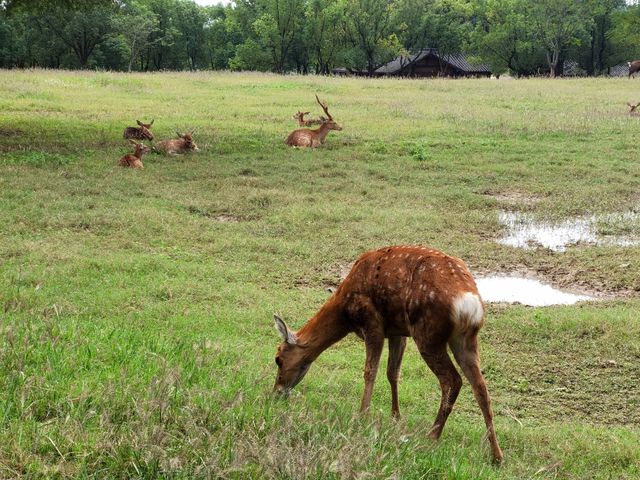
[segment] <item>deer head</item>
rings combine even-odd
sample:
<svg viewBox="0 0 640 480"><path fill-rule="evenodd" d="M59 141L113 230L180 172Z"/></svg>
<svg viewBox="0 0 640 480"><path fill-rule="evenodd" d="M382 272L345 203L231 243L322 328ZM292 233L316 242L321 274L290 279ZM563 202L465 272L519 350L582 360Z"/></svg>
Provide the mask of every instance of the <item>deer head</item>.
<svg viewBox="0 0 640 480"><path fill-rule="evenodd" d="M628 102L627 101L627 105L629 108L629 114L635 114L640 113L640 112L636 111L637 107L640 106L640 102L636 103L637 104L632 104Z"/></svg>
<svg viewBox="0 0 640 480"><path fill-rule="evenodd" d="M327 118L321 117L323 119L322 126L330 130L334 130L341 131L342 127L336 123L331 115L328 110L328 104L325 102L321 102L316 93L315 97L318 103L322 108Z"/></svg>
<svg viewBox="0 0 640 480"><path fill-rule="evenodd" d="M130 139L129 142L132 143L135 147L135 151L134 155L139 158L144 154L150 152L151 148L149 146L143 145L145 144L141 142L137 142L134 140Z"/></svg>
<svg viewBox="0 0 640 480"><path fill-rule="evenodd" d="M150 141L154 139L154 135L151 133L150 129L153 124L154 120L153 118L150 123L146 124L138 120L136 120L137 125L138 124L140 132L145 139L150 140Z"/></svg>
<svg viewBox="0 0 640 480"><path fill-rule="evenodd" d="M189 150L199 151L199 149L193 140L193 134L197 131L195 130L191 130L186 133L182 134L178 132L176 132L177 136L181 139L183 140L183 148Z"/></svg>
<svg viewBox="0 0 640 480"><path fill-rule="evenodd" d="M310 112L306 112L298 111L297 113L293 115L293 119L297 120L300 124L304 124L305 120L304 121L304 116L310 114Z"/></svg>
<svg viewBox="0 0 640 480"><path fill-rule="evenodd" d="M274 314L275 326L284 341L278 348L275 360L278 367L278 373L274 387L274 391L279 394L286 394L301 381L308 371L313 359L307 358L305 347L299 343L296 333L290 330L286 324L279 316Z"/></svg>

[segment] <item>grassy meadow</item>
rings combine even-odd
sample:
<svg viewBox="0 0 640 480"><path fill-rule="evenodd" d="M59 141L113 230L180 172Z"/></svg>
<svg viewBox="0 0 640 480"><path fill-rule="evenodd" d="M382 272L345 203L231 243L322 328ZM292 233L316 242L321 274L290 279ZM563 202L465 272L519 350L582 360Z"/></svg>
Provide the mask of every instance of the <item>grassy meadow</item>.
<svg viewBox="0 0 640 480"><path fill-rule="evenodd" d="M532 80L379 80L220 73L129 74L37 71L0 71L0 478L155 478L512 479L516 478L629 479L640 478L640 246L573 246L563 253L512 248L495 242L503 230L497 215L503 209L554 220L640 210L639 118L627 116L626 101L640 101L640 81L623 79ZM336 285L353 260L365 250L393 244L423 244L463 258L475 274L518 272L599 297L600 301L536 309L519 305L489 305L481 342L483 368L492 397L497 431L506 460L501 467L491 466L481 413L466 382L439 443L426 439L441 398L437 382L410 341L400 383L401 421L392 421L384 355L369 415L357 415L363 384L364 345L352 335L325 352L287 401L274 401L270 394L276 374L274 355L279 340L271 315L277 311L296 329L327 300L326 287ZM131 149L121 135L124 127L153 118L156 141L195 127L199 153L177 157L144 156L144 171L116 167L117 160ZM287 148L282 141L296 126L292 116L299 108L321 114L313 94L325 99L342 132L331 132L323 149L303 150ZM604 222L598 227L605 235L640 235L638 216L628 222Z"/></svg>

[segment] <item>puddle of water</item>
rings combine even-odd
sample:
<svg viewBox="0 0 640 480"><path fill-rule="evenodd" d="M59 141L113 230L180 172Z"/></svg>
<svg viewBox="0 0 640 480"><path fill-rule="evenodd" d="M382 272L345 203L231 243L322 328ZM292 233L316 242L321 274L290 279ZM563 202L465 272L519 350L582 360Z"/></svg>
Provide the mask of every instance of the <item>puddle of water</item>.
<svg viewBox="0 0 640 480"><path fill-rule="evenodd" d="M508 230L506 234L498 240L501 244L528 249L542 247L560 252L565 251L568 246L580 244L599 245L634 246L640 243L639 239L619 236L603 236L598 234L597 227L598 223L602 223L614 225L631 225L638 220L640 214L633 212L629 212L621 214L615 214L599 217L593 216L576 218L555 223L535 221L531 215L514 212L499 212L499 220Z"/></svg>
<svg viewBox="0 0 640 480"><path fill-rule="evenodd" d="M515 303L531 306L570 305L574 304L580 301L593 300L593 298L585 295L578 295L560 291L550 286L535 280L516 277L486 277L482 278L476 278L476 282L480 295L485 302L492 303L500 302Z"/></svg>

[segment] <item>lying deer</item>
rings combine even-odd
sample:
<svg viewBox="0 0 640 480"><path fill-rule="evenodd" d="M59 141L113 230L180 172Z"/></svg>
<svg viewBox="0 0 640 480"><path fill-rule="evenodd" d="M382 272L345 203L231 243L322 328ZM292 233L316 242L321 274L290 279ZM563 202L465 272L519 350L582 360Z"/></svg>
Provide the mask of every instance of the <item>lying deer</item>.
<svg viewBox="0 0 640 480"><path fill-rule="evenodd" d="M142 156L152 150L151 148L145 145L141 142L139 143L131 139L129 141L135 145L135 150L133 154L126 154L119 160L118 164L119 166L137 168L142 169L144 168L142 160Z"/></svg>
<svg viewBox="0 0 640 480"><path fill-rule="evenodd" d="M153 124L154 118L150 123L146 124L136 120L138 127L128 127L124 130L123 134L123 138L128 139L147 140L152 141L154 138L154 136L150 129Z"/></svg>
<svg viewBox="0 0 640 480"><path fill-rule="evenodd" d="M627 62L628 66L628 78L629 78L635 73L639 71L640 71L640 60L634 60L636 61Z"/></svg>
<svg viewBox="0 0 640 480"><path fill-rule="evenodd" d="M310 114L310 112L305 112L299 111L292 117L297 120L300 127L306 127L316 125L320 125L326 120L325 117L321 116L317 119L311 119L305 120L303 116Z"/></svg>
<svg viewBox="0 0 640 480"><path fill-rule="evenodd" d="M361 413L369 408L375 380L385 338L388 338L389 350L387 377L391 387L393 417L399 417L398 378L407 337L412 337L423 359L438 378L442 393L439 411L429 433L429 438L439 438L461 388L462 380L447 352L447 344L471 386L484 417L494 462L502 462L503 455L497 441L489 395L480 367L478 349L478 333L484 322L483 304L472 276L465 264L460 260L433 249L421 247L395 246L366 252L355 263L347 277L320 310L296 332L290 330L280 317L274 315L276 327L283 340L277 351L275 361L279 370L273 391L285 395L302 380L314 360L326 349L353 331L364 339L366 351L364 374L364 392L360 407Z"/></svg>
<svg viewBox="0 0 640 480"><path fill-rule="evenodd" d="M165 153L171 155L182 154L191 151L199 151L199 149L193 140L192 136L196 131L193 131L182 134L176 132L178 138L176 139L161 141L155 144L154 151Z"/></svg>
<svg viewBox="0 0 640 480"><path fill-rule="evenodd" d="M636 110L639 105L640 107L640 102L636 103L637 104L632 104L628 102L627 101L627 105L629 108L629 115L634 116L638 116L640 115L640 111L638 111Z"/></svg>
<svg viewBox="0 0 640 480"><path fill-rule="evenodd" d="M327 136L330 130L343 130L333 119L328 110L328 105L320 101L316 94L316 99L323 109L327 117L322 123L320 127L316 129L299 129L292 132L285 141L286 144L290 146L305 147L310 147L314 148L319 146L324 143Z"/></svg>

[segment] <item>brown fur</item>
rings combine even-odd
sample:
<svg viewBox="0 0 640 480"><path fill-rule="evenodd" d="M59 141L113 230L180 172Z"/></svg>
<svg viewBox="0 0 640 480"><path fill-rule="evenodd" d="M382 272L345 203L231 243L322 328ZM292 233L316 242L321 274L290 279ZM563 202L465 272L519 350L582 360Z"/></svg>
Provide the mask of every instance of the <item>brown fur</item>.
<svg viewBox="0 0 640 480"><path fill-rule="evenodd" d="M627 106L629 107L629 115L634 116L638 116L640 115L640 111L637 110L637 107L640 106L640 102L635 104L630 104L632 103L627 102Z"/></svg>
<svg viewBox="0 0 640 480"><path fill-rule="evenodd" d="M278 372L274 390L280 393L288 392L303 378L313 361L326 349L352 331L365 339L366 359L364 374L365 387L360 409L365 412L369 406L385 338L389 339L389 358L387 374L392 394L392 414L399 417L399 405L397 383L407 337L412 337L426 363L438 378L442 392L440 409L428 436L435 439L439 437L460 390L462 381L447 352L447 344L471 386L484 417L494 462L502 462L503 455L497 442L489 396L479 363L477 335L484 321L481 302L474 280L464 262L433 249L422 247L394 246L367 252L358 259L342 284L320 310L297 332L290 331L280 318L276 316L276 325L284 340L278 349L276 357ZM477 310L461 309L459 300L471 298L471 305Z"/></svg>
<svg viewBox="0 0 640 480"><path fill-rule="evenodd" d="M337 124L329 113L327 104L320 101L316 94L316 99L323 109L328 118L323 119L321 126L317 129L307 129L307 128L295 130L286 138L285 143L290 146L305 147L315 148L323 144L330 130L335 130L339 131L343 128Z"/></svg>
<svg viewBox="0 0 640 480"><path fill-rule="evenodd" d="M640 71L640 60L634 60L636 61L627 62L629 68L628 75L629 79L634 73Z"/></svg>
<svg viewBox="0 0 640 480"><path fill-rule="evenodd" d="M124 130L123 134L123 138L128 139L147 140L152 141L154 138L154 136L150 129L153 124L154 120L147 124L143 123L138 120L136 120L138 127L128 127Z"/></svg>
<svg viewBox="0 0 640 480"><path fill-rule="evenodd" d="M155 146L155 151L172 155L185 153L189 151L199 151L199 149L193 140L192 133L194 132L189 132L184 134L177 133L178 138L176 139L160 141Z"/></svg>
<svg viewBox="0 0 640 480"><path fill-rule="evenodd" d="M285 141L286 144L290 146L305 147L309 147L314 148L324 144L327 135L330 130L343 130L334 120L327 120L317 129L299 129L292 132Z"/></svg>
<svg viewBox="0 0 640 480"><path fill-rule="evenodd" d="M146 146L142 143L138 143L132 140L129 141L136 146L133 154L126 154L119 160L118 165L124 167L129 167L134 168L143 169L144 167L142 160L142 156L150 151L150 147Z"/></svg>
<svg viewBox="0 0 640 480"><path fill-rule="evenodd" d="M292 117L297 120L300 127L308 127L316 125L320 125L326 121L325 117L321 117L317 119L312 119L304 120L304 116L309 114L311 112L305 112L299 111Z"/></svg>

